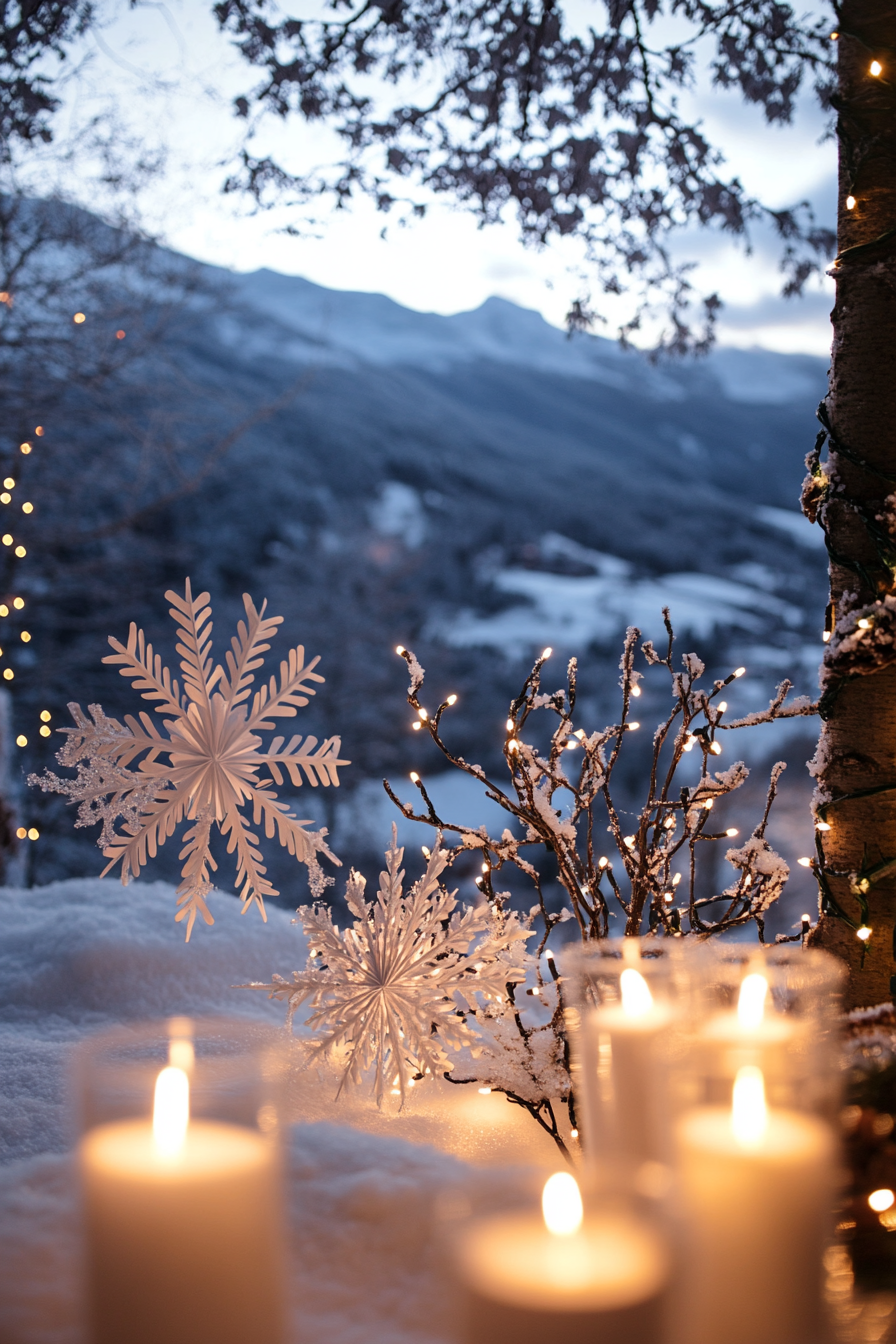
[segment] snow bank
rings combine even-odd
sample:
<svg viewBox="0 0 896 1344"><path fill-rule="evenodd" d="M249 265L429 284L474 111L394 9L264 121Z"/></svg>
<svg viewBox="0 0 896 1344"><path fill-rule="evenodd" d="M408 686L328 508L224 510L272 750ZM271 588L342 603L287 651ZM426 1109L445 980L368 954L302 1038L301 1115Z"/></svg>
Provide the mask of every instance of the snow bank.
<svg viewBox="0 0 896 1344"><path fill-rule="evenodd" d="M224 1013L281 1023L283 1009L261 995L231 987L289 970L304 963L304 941L288 912L270 908L265 926L253 911L243 918L234 897L213 896L214 927L197 929L188 947L173 920L175 892L165 883L136 883L124 891L116 881L74 880L29 890L0 889L0 1298L0 1339L5 1344L81 1344L78 1292L78 1216L69 1147L65 1077L70 1049L83 1036L122 1021L165 1015ZM505 1164L514 1161L556 1165L553 1148L522 1113L499 1097L444 1084L418 1088L406 1112L377 1111L365 1094L354 1094L335 1105L333 1076L302 1070L303 1045L296 1041L291 1096L292 1130L289 1171L291 1290L295 1341L326 1338L330 1344L426 1344L450 1338L451 1293L431 1226L438 1192L459 1187L486 1201L501 1199L524 1175Z"/></svg>

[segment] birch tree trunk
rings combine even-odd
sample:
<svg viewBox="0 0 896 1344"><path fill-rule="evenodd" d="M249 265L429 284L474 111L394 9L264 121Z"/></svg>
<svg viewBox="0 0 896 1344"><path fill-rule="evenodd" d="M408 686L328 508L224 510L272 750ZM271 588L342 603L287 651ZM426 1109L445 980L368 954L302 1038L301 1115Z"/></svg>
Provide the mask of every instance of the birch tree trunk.
<svg viewBox="0 0 896 1344"><path fill-rule="evenodd" d="M838 43L839 214L833 349L829 393L819 415L827 433L827 461L820 466L818 443L804 490L804 509L825 528L831 563L831 633L822 668L822 732L813 767L817 782L817 872L821 890L821 917L811 941L838 954L850 966L847 1006L868 1006L896 996L896 462L896 0L844 0Z"/></svg>

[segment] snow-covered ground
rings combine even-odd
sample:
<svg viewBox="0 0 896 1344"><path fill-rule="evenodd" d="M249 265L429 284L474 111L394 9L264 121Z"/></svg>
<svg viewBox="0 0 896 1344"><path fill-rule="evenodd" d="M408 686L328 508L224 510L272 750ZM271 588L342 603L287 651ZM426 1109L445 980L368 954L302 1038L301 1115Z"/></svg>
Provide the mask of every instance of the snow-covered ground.
<svg viewBox="0 0 896 1344"><path fill-rule="evenodd" d="M235 986L304 964L304 939L287 912L272 908L266 925L252 912L243 918L233 896L213 896L214 928L197 928L188 947L174 921L174 891L164 883L136 883L125 890L113 880L74 880L34 889L0 889L0 1338L4 1344L80 1344L82 1337L78 1299L79 1212L68 1150L73 1139L65 1077L72 1046L88 1034L125 1021L172 1015L229 1014L282 1023L282 1006ZM289 1178L291 1283L295 1340L327 1339L332 1344L406 1344L450 1338L451 1291L438 1250L433 1210L441 1191L463 1189L496 1200L529 1176L532 1166L554 1166L553 1149L526 1116L499 1097L442 1084L418 1088L405 1114L377 1110L362 1093L335 1103L333 1077L303 1071L298 1043L292 1080Z"/></svg>

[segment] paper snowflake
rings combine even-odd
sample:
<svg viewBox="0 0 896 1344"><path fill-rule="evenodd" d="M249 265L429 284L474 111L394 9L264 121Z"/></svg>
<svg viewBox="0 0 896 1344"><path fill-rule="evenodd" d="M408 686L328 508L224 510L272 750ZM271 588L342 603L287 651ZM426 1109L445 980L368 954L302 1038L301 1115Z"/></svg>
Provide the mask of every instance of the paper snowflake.
<svg viewBox="0 0 896 1344"><path fill-rule="evenodd" d="M476 1014L489 1004L499 1005L507 1001L507 985L524 980L530 960L523 944L533 934L516 914L488 906L458 908L455 892L448 892L438 881L448 859L438 843L429 858L424 876L404 895L403 849L398 847L395 825L376 900L364 901L365 879L353 870L346 888L346 902L355 922L342 932L333 923L330 910L316 904L298 911L309 945L309 965L289 981L275 974L272 983L252 986L288 1003L288 1023L307 999L312 1009L306 1023L316 1033L312 1059L333 1052L345 1060L338 1091L348 1082L357 1082L373 1067L373 1088L378 1106L389 1086L398 1090L403 1104L410 1077L450 1070L454 1064L449 1052L482 1045L475 1028Z"/></svg>
<svg viewBox="0 0 896 1344"><path fill-rule="evenodd" d="M89 719L76 703L68 705L76 724L57 756L60 764L78 769L76 779L61 779L50 772L28 779L46 791L60 792L79 804L77 827L103 823L99 844L109 862L102 875L120 862L125 886L185 820L190 823L179 857L184 860L176 920L185 922L188 941L198 912L209 926L213 921L206 902L217 865L208 848L213 825L227 840L227 853L236 853L238 886L245 910L254 902L265 919L264 897L278 894L267 877L253 825L277 840L307 868L313 896L318 897L333 879L325 877L317 859L320 854L339 864L325 843L326 829L308 831L311 821L298 819L273 790L287 774L293 786L301 786L304 776L311 785L339 785L340 737L331 737L319 744L313 736L274 737L265 748L261 733L276 728L276 719L292 718L325 679L315 671L318 657L306 664L302 645L290 650L278 673L252 693L252 683L283 617L265 616L266 602L257 610L248 594L243 597L247 621L240 621L224 664L213 665L211 607L207 592L194 599L187 579L184 598L169 590L170 613L179 627L177 649L181 662L183 690L132 622L126 647L110 637L113 653L102 660L119 668L155 707L161 726L147 712L125 716L124 724L106 717L99 705L89 706ZM251 808L251 822L240 809ZM264 766L271 778L258 776Z"/></svg>

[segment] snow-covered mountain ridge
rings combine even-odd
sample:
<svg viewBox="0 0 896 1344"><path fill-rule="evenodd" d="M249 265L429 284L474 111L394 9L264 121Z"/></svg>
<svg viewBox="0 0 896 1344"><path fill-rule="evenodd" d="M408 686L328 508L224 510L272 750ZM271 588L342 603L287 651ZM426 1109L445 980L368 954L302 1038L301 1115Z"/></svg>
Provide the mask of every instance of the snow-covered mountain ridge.
<svg viewBox="0 0 896 1344"><path fill-rule="evenodd" d="M490 297L477 309L448 316L411 310L380 294L327 289L302 278L261 270L234 278L235 293L246 308L276 323L290 335L278 341L258 330L252 335L259 354L270 345L280 356L302 362L352 367L358 364L416 367L438 373L481 360L573 378L588 379L623 393L635 393L659 401L679 401L688 395L687 381L680 377L684 366L668 363L658 368L607 339L579 334L569 337L534 311L524 309L500 297ZM812 394L823 374L824 362L810 356L724 348L697 365L695 370L732 402L775 405ZM224 340L246 342L245 326L226 317L220 327Z"/></svg>

